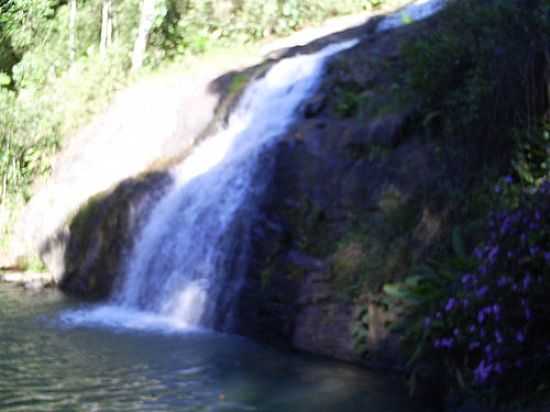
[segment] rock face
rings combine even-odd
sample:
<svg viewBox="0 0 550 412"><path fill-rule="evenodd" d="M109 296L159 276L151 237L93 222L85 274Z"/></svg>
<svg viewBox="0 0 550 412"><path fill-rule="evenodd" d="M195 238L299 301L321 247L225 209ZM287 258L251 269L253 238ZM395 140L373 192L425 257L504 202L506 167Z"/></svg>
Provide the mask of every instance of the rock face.
<svg viewBox="0 0 550 412"><path fill-rule="evenodd" d="M452 182L458 190L463 183L454 163L444 150L412 133L415 109L414 104L401 98L398 92L402 81L399 53L402 42L429 29L427 22L382 34L372 34L372 27L353 31L352 36L362 34L363 41L356 47L340 55L331 63L320 91L303 105L303 117L267 155L274 169L269 187L261 203L259 216L243 218L252 219L252 250L246 265L246 280L238 298L237 332L265 341L342 359L388 368L400 365L399 337L388 330L387 323L394 315L378 306L382 284L403 278L415 263L421 260L448 229L447 218L450 200L445 196L446 186L441 182ZM62 286L67 292L93 298L105 298L115 286L125 254L132 245L132 235L147 216L147 212L170 182L167 173L158 172L126 182L94 199L77 213L60 243L64 245L63 262L65 270ZM366 324L369 334L362 333Z"/></svg>
<svg viewBox="0 0 550 412"><path fill-rule="evenodd" d="M10 265L20 257L39 254L58 282L65 270L65 239L69 237L68 227L71 217L89 199L99 193L110 190L123 181L138 175L149 169L159 168L154 164L161 159L168 159L182 153L193 144L197 136L211 121L220 98L218 94L209 91L208 86L211 80L215 78L218 72L210 70L197 75L182 75L144 81L118 95L109 109L71 139L56 161L52 175L33 197L26 207L16 228L11 251L12 261L5 264ZM187 115L190 105L195 109L192 116Z"/></svg>
<svg viewBox="0 0 550 412"><path fill-rule="evenodd" d="M448 207L445 199L437 201L442 181L448 181L452 163L441 154L436 146L410 133L409 122L413 120L414 106L396 99L399 66L388 69L388 64L396 63L401 43L425 26L405 29L390 34L367 37L359 46L338 56L331 64L320 92L304 105L304 117L274 150L275 172L253 234L255 247L247 281L241 295L240 332L267 341L290 345L295 348L346 360L359 361L378 367L396 367L400 365L399 337L388 330L386 323L396 315L383 310L378 304L382 284L403 278L415 262L421 260L447 229L446 219ZM369 336L358 336L361 324L368 324Z"/></svg>
<svg viewBox="0 0 550 412"><path fill-rule="evenodd" d="M88 299L105 299L115 288L125 262L125 258L131 249L139 231L153 206L162 196L171 183L171 175L156 172L124 181L112 193L95 195L83 206L72 220L66 231L66 237L57 242L52 240L44 245L42 253L46 255L52 254L47 247L57 247L57 243L62 244L63 254L62 265L65 269L60 285L61 289Z"/></svg>

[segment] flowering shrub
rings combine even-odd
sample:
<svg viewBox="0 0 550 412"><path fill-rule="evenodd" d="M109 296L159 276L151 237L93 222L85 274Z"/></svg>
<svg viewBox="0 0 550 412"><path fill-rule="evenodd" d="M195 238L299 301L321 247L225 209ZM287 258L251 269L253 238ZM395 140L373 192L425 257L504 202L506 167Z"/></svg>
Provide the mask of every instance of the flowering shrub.
<svg viewBox="0 0 550 412"><path fill-rule="evenodd" d="M476 270L461 275L452 288L452 295L443 300L432 316L425 319L425 333L434 351L446 365L451 377L460 387L473 390L484 397L498 403L521 399L534 399L538 396L543 396L550 387L550 329L547 324L550 314L550 182L546 181L535 193L522 200L520 207L507 212L496 213L490 217L488 242L473 251L478 263Z"/></svg>

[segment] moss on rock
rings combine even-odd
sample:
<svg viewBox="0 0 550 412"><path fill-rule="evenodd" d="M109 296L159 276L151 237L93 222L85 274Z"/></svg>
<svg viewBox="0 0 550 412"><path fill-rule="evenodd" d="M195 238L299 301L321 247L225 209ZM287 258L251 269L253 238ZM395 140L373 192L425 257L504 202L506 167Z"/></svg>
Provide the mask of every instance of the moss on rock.
<svg viewBox="0 0 550 412"><path fill-rule="evenodd" d="M87 201L70 220L68 227L69 238L65 253L65 272L61 282L61 288L66 292L90 299L101 299L109 296L120 276L125 257L131 249L140 228L143 224L152 206L161 196L170 181L170 177L164 173L150 173L125 181L112 190L98 194Z"/></svg>

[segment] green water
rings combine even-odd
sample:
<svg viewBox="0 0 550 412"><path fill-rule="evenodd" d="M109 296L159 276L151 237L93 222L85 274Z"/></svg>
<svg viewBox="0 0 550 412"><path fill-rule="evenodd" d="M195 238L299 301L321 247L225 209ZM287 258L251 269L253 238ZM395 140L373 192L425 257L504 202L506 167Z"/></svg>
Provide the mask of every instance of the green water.
<svg viewBox="0 0 550 412"><path fill-rule="evenodd" d="M345 412L350 411L397 412L412 411L398 378L378 375L344 364L298 354L289 354L255 344L242 338L203 331L165 333L112 326L80 326L63 322L62 315L68 311L82 308L81 304L67 299L55 292L32 293L11 287L0 286L0 411L50 411L186 411Z"/></svg>

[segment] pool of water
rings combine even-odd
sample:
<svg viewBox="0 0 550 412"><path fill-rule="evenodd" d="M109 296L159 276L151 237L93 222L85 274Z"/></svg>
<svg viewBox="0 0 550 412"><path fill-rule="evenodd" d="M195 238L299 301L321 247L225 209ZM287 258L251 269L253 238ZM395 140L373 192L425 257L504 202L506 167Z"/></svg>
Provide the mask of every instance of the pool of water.
<svg viewBox="0 0 550 412"><path fill-rule="evenodd" d="M0 284L0 411L52 411L187 411L338 412L371 411L375 412L412 411L399 378L376 374L344 364L301 354L287 353L253 343L247 339L200 330L177 330L133 329L119 325L99 322L81 323L71 321L76 313L81 317L90 309L98 317L102 312L65 298L55 291L32 293Z"/></svg>

